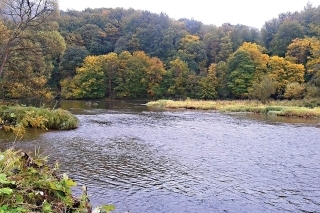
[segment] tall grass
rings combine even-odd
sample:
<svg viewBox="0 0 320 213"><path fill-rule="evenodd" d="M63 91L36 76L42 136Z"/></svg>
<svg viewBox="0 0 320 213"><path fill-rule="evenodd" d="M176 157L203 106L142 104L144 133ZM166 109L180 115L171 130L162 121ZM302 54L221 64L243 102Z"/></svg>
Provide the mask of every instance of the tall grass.
<svg viewBox="0 0 320 213"><path fill-rule="evenodd" d="M68 111L60 109L53 110L45 108L28 107L16 106L0 106L0 116L1 120L7 124L12 125L18 124L26 115L29 111L29 116L31 115L36 118L42 116L45 121L44 123L46 128L50 129L54 129L65 130L74 129L78 127L79 123L78 119L74 115Z"/></svg>
<svg viewBox="0 0 320 213"><path fill-rule="evenodd" d="M186 109L211 110L216 110L224 112L247 112L263 114L270 114L280 116L295 117L316 118L320 118L320 107L316 107L310 108L303 106L308 104L308 102L300 101L272 101L267 104L264 104L259 101L253 100L241 100L223 101L219 100L215 101L192 100L188 99L184 101L160 100L147 103L147 106L152 107L161 107L173 109L183 108Z"/></svg>

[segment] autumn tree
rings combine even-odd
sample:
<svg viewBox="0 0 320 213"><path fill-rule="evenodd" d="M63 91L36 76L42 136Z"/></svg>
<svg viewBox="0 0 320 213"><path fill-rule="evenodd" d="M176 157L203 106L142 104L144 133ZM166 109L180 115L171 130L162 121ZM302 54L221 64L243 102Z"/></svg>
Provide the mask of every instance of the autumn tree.
<svg viewBox="0 0 320 213"><path fill-rule="evenodd" d="M11 56L17 52L23 52L23 54L27 54L31 51L37 51L37 48L30 48L28 44L31 38L31 37L25 35L25 33L31 30L32 31L38 27L40 27L46 23L54 13L58 11L58 5L56 0L2 0L0 3L0 18L7 27L9 31L8 32L7 38L0 47L0 77L3 76L6 64L10 60Z"/></svg>
<svg viewBox="0 0 320 213"><path fill-rule="evenodd" d="M291 99L300 99L304 97L305 88L304 85L301 84L297 82L293 82L288 84L287 84L285 89L284 98Z"/></svg>
<svg viewBox="0 0 320 213"><path fill-rule="evenodd" d="M47 87L47 83L52 76L55 65L57 65L65 49L65 45L64 40L60 34L56 31L38 31L32 32L25 32L23 35L27 37L30 36L29 41L23 44L23 48L33 49L35 51L30 51L26 55L24 51L15 51L10 54L10 60L7 61L5 72L3 73L1 85L6 94L5 96L9 98L23 98L42 99L43 101L46 99L50 99L50 93Z"/></svg>
<svg viewBox="0 0 320 213"><path fill-rule="evenodd" d="M204 76L199 75L199 79L197 82L197 92L195 95L196 97L194 98L207 99L216 99L218 94L217 93L216 88L218 83L217 78L217 64L211 64L206 72Z"/></svg>
<svg viewBox="0 0 320 213"><path fill-rule="evenodd" d="M308 59L306 65L306 73L305 78L307 82L306 89L307 91L306 96L311 98L315 97L319 97L320 87L320 41L317 37L313 37L311 38L307 38L310 43L310 47L309 51L310 51Z"/></svg>
<svg viewBox="0 0 320 213"><path fill-rule="evenodd" d="M305 67L301 64L296 64L286 60L283 58L278 56L274 56L269 58L269 60L267 65L268 69L267 71L268 75L273 81L277 81L278 82L277 93L279 97L282 97L285 91L286 87L289 83L295 83L293 82L302 83L304 82Z"/></svg>
<svg viewBox="0 0 320 213"><path fill-rule="evenodd" d="M76 75L71 79L65 79L61 81L61 93L62 97L69 99L84 99L97 98L101 98L105 96L106 88L106 77L104 71L102 67L101 58L100 56L87 56L84 61L83 66L76 69Z"/></svg>
<svg viewBox="0 0 320 213"><path fill-rule="evenodd" d="M260 81L261 78L265 75L267 67L267 64L269 57L265 52L266 52L265 48L255 43L245 42L239 47L238 51L244 51L248 53L251 59L254 63L255 67L254 74L254 81Z"/></svg>
<svg viewBox="0 0 320 213"><path fill-rule="evenodd" d="M126 98L140 98L153 97L159 95L159 85L162 80L163 75L165 74L165 70L162 61L157 58L147 56L144 52L140 51L135 51L132 55L128 52L124 52L119 55L120 63L120 69L117 73L116 81L117 85L115 89L117 97Z"/></svg>
<svg viewBox="0 0 320 213"><path fill-rule="evenodd" d="M285 56L286 60L288 60L294 63L306 65L309 55L310 57L311 45L310 38L296 38L298 39L294 39L289 45Z"/></svg>

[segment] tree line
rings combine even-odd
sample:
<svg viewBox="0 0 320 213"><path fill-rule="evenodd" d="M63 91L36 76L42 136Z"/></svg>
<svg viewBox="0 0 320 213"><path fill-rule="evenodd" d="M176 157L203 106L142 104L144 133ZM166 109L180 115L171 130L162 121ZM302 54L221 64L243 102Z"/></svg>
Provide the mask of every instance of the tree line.
<svg viewBox="0 0 320 213"><path fill-rule="evenodd" d="M265 101L269 98L283 99L318 98L320 86L319 57L320 51L320 29L318 25L320 18L320 8L307 4L303 10L299 12L281 14L276 18L265 22L261 30L241 24L233 25L226 23L221 26L205 25L193 19L172 19L163 13L159 14L133 9L113 8L86 9L82 11L59 11L57 1L34 0L31 6L23 0L6 0L0 6L1 17L0 24L0 60L2 68L0 74L0 95L9 98L36 97L49 97L58 92L64 98L76 99L110 97L115 98L191 98L200 99L253 98ZM13 6L19 6L26 11L19 14L9 13ZM36 16L35 8L44 9ZM29 12L29 16L22 19L18 17Z"/></svg>

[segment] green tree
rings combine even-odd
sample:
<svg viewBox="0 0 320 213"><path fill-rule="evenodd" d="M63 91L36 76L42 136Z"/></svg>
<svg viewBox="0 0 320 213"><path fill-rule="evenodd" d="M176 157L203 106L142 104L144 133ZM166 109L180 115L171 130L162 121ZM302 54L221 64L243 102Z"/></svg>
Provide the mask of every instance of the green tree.
<svg viewBox="0 0 320 213"><path fill-rule="evenodd" d="M60 80L67 78L73 78L76 73L76 68L80 67L82 64L84 59L90 54L88 50L83 46L69 46L62 57L59 67L60 75L61 75Z"/></svg>
<svg viewBox="0 0 320 213"><path fill-rule="evenodd" d="M188 75L190 72L189 68L187 63L178 58L170 62L170 67L168 71L170 74L172 81L169 88L168 89L168 94L173 97L178 98L183 98L187 97L188 93L187 92L188 79Z"/></svg>
<svg viewBox="0 0 320 213"><path fill-rule="evenodd" d="M201 42L199 37L194 35L188 35L181 39L180 43L180 47L178 52L177 55L179 58L187 63L190 70L198 74L199 74L201 70L205 67L207 59L206 53L205 50L205 45L203 41L202 40Z"/></svg>
<svg viewBox="0 0 320 213"><path fill-rule="evenodd" d="M242 50L238 50L229 58L227 72L228 70L228 84L227 84L234 98L247 98L248 96L248 90L252 85L254 74L255 69L255 65L254 61L250 58L250 56L246 51Z"/></svg>
<svg viewBox="0 0 320 213"><path fill-rule="evenodd" d="M219 61L221 62L217 63L216 68L217 81L217 85L216 89L219 97L224 99L230 97L230 90L228 86L228 78L227 67L227 63L223 61Z"/></svg>
<svg viewBox="0 0 320 213"><path fill-rule="evenodd" d="M107 53L113 50L112 49L112 48L107 41L107 34L98 26L94 24L87 24L77 30L77 33L79 33L84 42L84 45L91 54L95 55L99 55Z"/></svg>
<svg viewBox="0 0 320 213"><path fill-rule="evenodd" d="M280 25L278 30L273 39L271 42L270 50L273 55L277 55L283 57L284 57L288 46L292 41L294 39L303 37L303 27L298 22L294 21L286 21Z"/></svg>
<svg viewBox="0 0 320 213"><path fill-rule="evenodd" d="M252 43L257 42L259 36L258 29L250 27L243 25L237 24L239 25L232 26L230 33L230 36L229 34L233 47L233 51L235 51L245 42L250 42Z"/></svg>

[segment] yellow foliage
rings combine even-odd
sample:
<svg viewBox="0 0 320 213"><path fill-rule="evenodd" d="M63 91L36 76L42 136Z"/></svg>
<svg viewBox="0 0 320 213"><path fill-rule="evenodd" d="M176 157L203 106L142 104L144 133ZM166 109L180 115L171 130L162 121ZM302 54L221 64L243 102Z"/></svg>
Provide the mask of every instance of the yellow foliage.
<svg viewBox="0 0 320 213"><path fill-rule="evenodd" d="M304 95L305 89L305 87L297 82L293 82L288 84L287 83L284 95L285 98L301 99Z"/></svg>
<svg viewBox="0 0 320 213"><path fill-rule="evenodd" d="M296 38L298 39L294 39L290 45L288 46L285 58L290 61L294 63L301 64L306 64L308 55L310 50L310 40L309 38L305 38L301 39L302 38Z"/></svg>
<svg viewBox="0 0 320 213"><path fill-rule="evenodd" d="M256 70L257 69L260 71L262 71L266 69L266 65L268 62L269 56L266 54L264 54L265 50L263 47L255 43L245 42L239 47L238 51L239 50L242 50L248 53L251 59L255 62L256 66Z"/></svg>
<svg viewBox="0 0 320 213"><path fill-rule="evenodd" d="M185 48L188 43L192 42L196 42L200 41L200 37L195 35L187 34L189 35L187 35L183 38L180 40L180 44L181 48Z"/></svg>
<svg viewBox="0 0 320 213"><path fill-rule="evenodd" d="M301 64L296 64L286 60L283 58L278 56L274 56L270 58L268 62L268 75L273 81L277 81L278 83L278 89L284 91L285 88L287 84L295 82L301 83L304 82L304 78L305 70L304 66Z"/></svg>
<svg viewBox="0 0 320 213"><path fill-rule="evenodd" d="M310 52L310 56L309 56L307 64L306 63L307 72L313 75L314 75L319 71L320 59L320 39L316 38L309 38L310 45L311 49Z"/></svg>

